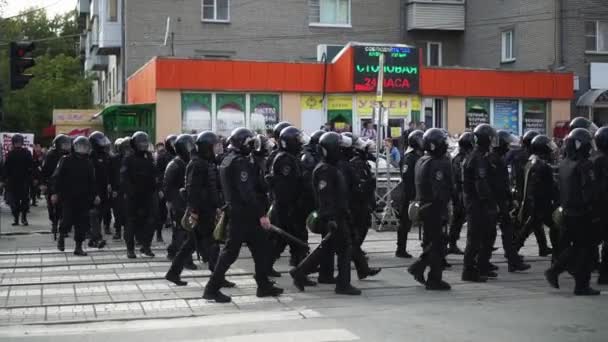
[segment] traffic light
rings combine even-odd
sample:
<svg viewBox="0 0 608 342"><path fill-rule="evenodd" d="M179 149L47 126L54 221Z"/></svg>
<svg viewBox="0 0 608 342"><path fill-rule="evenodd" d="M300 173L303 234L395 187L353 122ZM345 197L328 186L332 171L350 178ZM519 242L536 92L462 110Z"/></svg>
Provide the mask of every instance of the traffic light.
<svg viewBox="0 0 608 342"><path fill-rule="evenodd" d="M25 87L33 76L32 74L27 74L26 70L36 64L32 56L35 46L33 42L26 42L11 42L9 51L10 67L10 90L17 90Z"/></svg>

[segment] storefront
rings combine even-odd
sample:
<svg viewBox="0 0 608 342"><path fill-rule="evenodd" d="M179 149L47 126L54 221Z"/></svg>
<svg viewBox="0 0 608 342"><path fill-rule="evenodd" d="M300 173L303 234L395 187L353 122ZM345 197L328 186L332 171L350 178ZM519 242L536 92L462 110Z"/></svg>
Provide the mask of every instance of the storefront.
<svg viewBox="0 0 608 342"><path fill-rule="evenodd" d="M329 122L335 130L360 132L364 124L372 119L373 109L376 105L377 63L380 52L386 55L383 104L389 113L389 136L398 137L409 122L424 123L426 127L443 127L456 134L484 122L520 135L530 129L551 133L556 123L570 118L570 101L573 95L572 73L526 72L442 68L424 68L419 64L420 57L415 49L404 45L364 45L352 43L346 46L331 64L279 62L258 62L230 60L184 59L156 57L128 79L127 95L129 104L155 104L154 124L156 137L160 139L169 134L179 132L192 133L210 129L227 136L234 127L246 126L260 132L270 129L277 121L286 120L311 133Z"/></svg>
<svg viewBox="0 0 608 342"><path fill-rule="evenodd" d="M101 118L94 116L100 111L93 109L86 109L81 110L77 109L53 109L53 129L47 129L49 138L51 138L58 134L65 134L71 136L78 136L83 135L85 136L96 130L103 130L103 126Z"/></svg>

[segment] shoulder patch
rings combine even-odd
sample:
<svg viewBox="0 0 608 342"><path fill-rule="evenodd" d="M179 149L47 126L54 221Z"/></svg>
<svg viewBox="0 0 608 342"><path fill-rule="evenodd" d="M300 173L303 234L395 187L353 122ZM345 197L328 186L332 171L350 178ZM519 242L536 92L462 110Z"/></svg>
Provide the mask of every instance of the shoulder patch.
<svg viewBox="0 0 608 342"><path fill-rule="evenodd" d="M247 182L248 178L248 173L245 171L241 171L240 176L241 183L242 182Z"/></svg>
<svg viewBox="0 0 608 342"><path fill-rule="evenodd" d="M435 179L438 181L442 181L444 177L443 172L440 170L435 173Z"/></svg>
<svg viewBox="0 0 608 342"><path fill-rule="evenodd" d="M281 172L284 176L288 176L291 172L291 167L292 166L286 165L282 168Z"/></svg>
<svg viewBox="0 0 608 342"><path fill-rule="evenodd" d="M403 166L403 173L406 173L408 170L408 166L409 165L405 164Z"/></svg>
<svg viewBox="0 0 608 342"><path fill-rule="evenodd" d="M485 178L487 174L487 172L486 168L482 167L478 169L479 177L481 178Z"/></svg>
<svg viewBox="0 0 608 342"><path fill-rule="evenodd" d="M321 180L318 185L319 186L319 190L323 190L327 185L327 182L323 180Z"/></svg>

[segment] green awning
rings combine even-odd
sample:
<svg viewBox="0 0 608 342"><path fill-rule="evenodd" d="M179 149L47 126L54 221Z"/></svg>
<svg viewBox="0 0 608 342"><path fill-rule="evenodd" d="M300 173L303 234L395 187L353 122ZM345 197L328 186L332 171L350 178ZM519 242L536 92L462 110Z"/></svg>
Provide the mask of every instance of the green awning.
<svg viewBox="0 0 608 342"><path fill-rule="evenodd" d="M100 116L105 116L110 115L110 116L135 114L143 112L149 112L155 110L155 104L133 104L131 105L112 105L105 108L98 113L94 115L94 119Z"/></svg>

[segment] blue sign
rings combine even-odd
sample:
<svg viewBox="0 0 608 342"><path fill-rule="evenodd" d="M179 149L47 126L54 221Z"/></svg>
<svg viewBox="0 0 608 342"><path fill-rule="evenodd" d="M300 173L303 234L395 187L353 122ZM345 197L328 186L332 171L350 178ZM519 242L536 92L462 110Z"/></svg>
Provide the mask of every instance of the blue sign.
<svg viewBox="0 0 608 342"><path fill-rule="evenodd" d="M494 100L494 115L493 126L497 129L504 130L516 135L519 135L519 104L518 100Z"/></svg>

